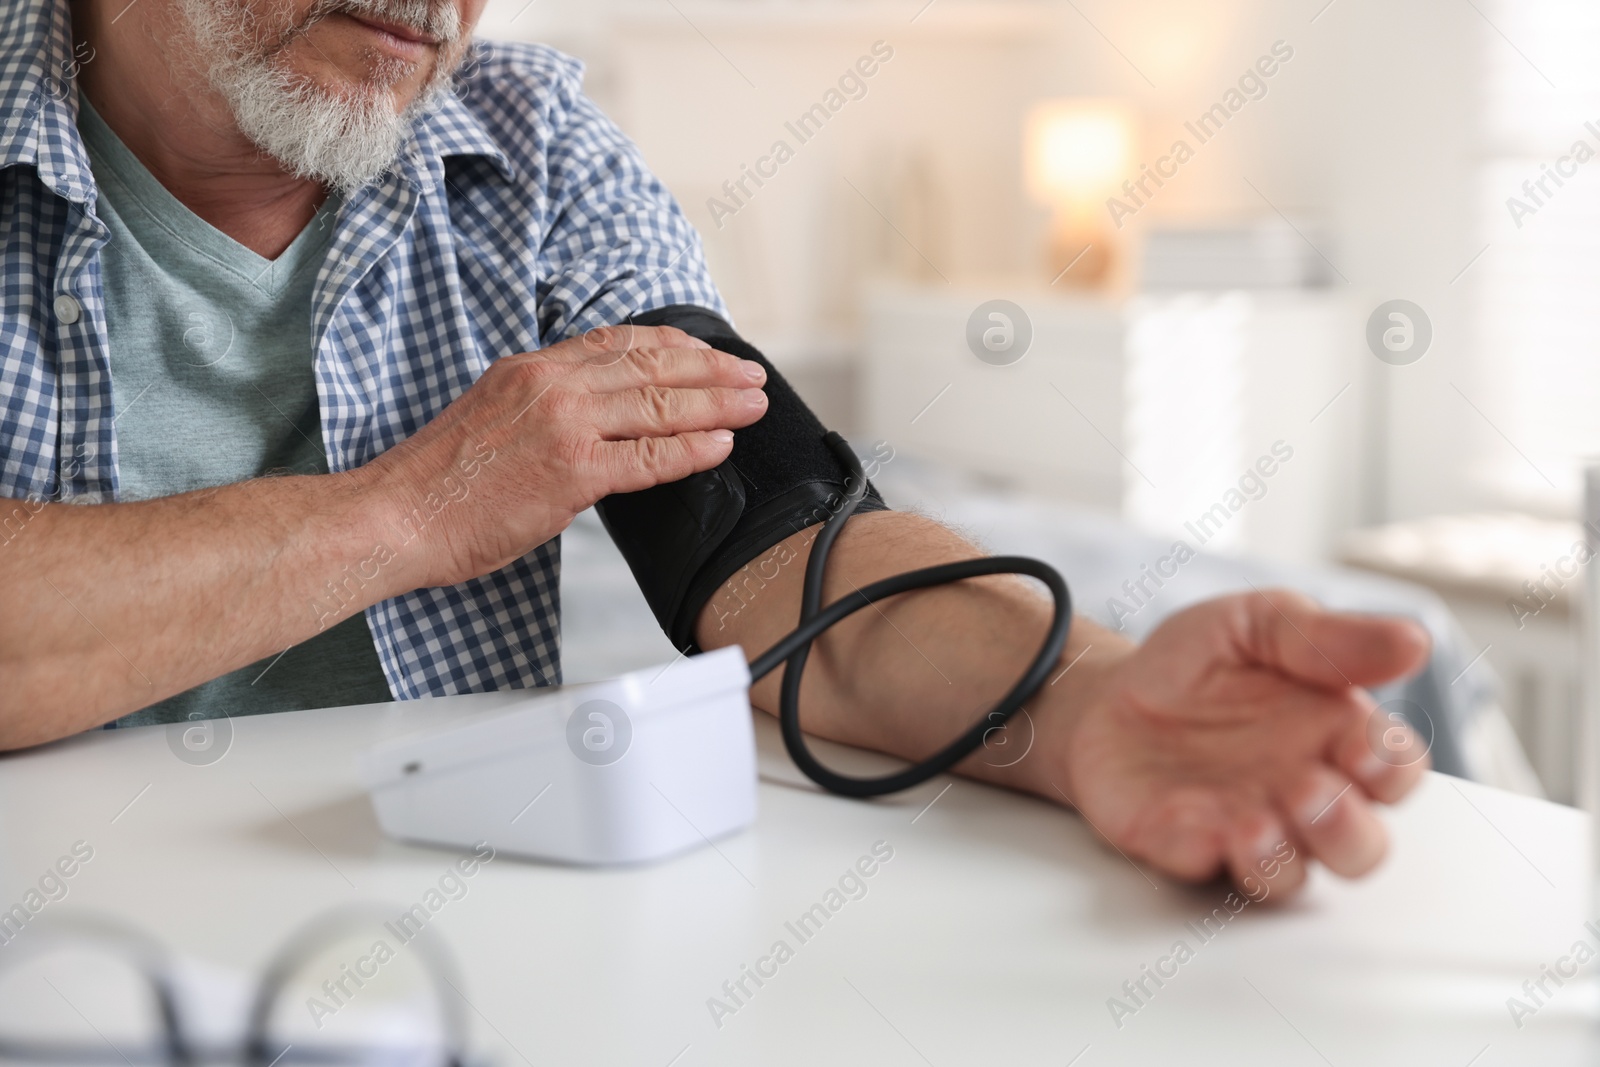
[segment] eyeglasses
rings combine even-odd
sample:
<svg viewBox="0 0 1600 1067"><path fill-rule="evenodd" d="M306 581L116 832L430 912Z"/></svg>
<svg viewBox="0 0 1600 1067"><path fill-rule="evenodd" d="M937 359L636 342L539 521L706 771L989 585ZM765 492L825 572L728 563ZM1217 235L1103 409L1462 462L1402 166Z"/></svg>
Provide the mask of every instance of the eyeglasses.
<svg viewBox="0 0 1600 1067"><path fill-rule="evenodd" d="M296 930L273 955L249 995L242 1036L232 1041L196 1040L199 1029L183 1016L195 1007L183 999L174 963L158 941L123 923L95 916L36 917L0 948L0 1061L79 1067L184 1067L231 1062L250 1067L299 1067L303 1065L369 1065L373 1067L468 1067L460 984L451 954L429 930L397 946L369 939L383 921L376 909L363 906L328 911ZM435 1035L385 1043L321 1037L330 1019L355 1005L363 1008L355 1022L385 1021L388 1030L416 1027L419 1016L408 999L403 1008L373 992L360 1004L362 991L405 984L379 972L404 952L423 974L436 1028ZM102 992L115 986L118 968L131 973L135 990L143 994L147 1033L134 1037L106 1032L105 1015L129 1015L127 997L72 997L46 972L70 955L92 965L71 972ZM62 1003L96 1035L97 1041L36 1034L52 1006L60 1013ZM390 949L387 955L371 952L344 962L319 985L309 967L329 958L340 944L355 945L357 936ZM307 1018L297 1027L279 1027L289 995L306 995Z"/></svg>

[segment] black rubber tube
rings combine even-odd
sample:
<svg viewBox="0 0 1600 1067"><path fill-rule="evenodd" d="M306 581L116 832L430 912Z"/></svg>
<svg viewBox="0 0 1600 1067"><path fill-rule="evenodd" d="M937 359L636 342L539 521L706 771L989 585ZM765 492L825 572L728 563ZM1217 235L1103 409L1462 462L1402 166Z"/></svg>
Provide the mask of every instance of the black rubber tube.
<svg viewBox="0 0 1600 1067"><path fill-rule="evenodd" d="M874 582L824 607L820 606L825 565L834 541L865 494L867 481L858 457L841 436L830 432L825 441L848 471L846 499L815 537L804 579L800 626L751 662L752 681L760 679L783 663L788 665L780 695L780 726L786 748L801 771L822 787L838 794L861 798L884 795L908 789L946 771L977 749L989 732L1002 726L1043 686L1065 647L1072 621L1071 596L1064 579L1052 566L1033 558L1009 556L983 558L928 567ZM800 683L812 643L837 622L874 603L902 593L979 576L1010 573L1036 578L1048 587L1056 604L1051 624L1042 645L1025 673L989 712L940 752L899 772L875 778L857 778L837 774L818 761L808 749L800 723Z"/></svg>

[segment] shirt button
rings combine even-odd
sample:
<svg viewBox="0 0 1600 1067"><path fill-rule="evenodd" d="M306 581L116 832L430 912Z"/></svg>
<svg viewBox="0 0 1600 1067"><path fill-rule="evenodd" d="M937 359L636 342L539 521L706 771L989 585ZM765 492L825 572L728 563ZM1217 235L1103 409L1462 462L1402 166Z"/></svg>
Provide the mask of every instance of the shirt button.
<svg viewBox="0 0 1600 1067"><path fill-rule="evenodd" d="M56 297L53 303L54 312L57 318L62 324L71 325L79 321L81 314L81 306L75 298L66 294L61 294Z"/></svg>

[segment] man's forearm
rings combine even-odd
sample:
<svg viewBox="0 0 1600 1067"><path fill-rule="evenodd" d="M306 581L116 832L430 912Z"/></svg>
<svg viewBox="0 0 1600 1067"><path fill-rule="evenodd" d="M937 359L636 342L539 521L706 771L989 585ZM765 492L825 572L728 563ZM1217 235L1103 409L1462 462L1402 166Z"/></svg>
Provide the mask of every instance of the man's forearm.
<svg viewBox="0 0 1600 1067"><path fill-rule="evenodd" d="M9 749L51 740L115 718L297 644L373 603L413 587L418 563L400 550L385 549L384 511L369 477L359 473L272 478L139 503L81 506L4 504L4 514L23 515L0 548L0 588L6 589L6 609L0 612L0 748Z"/></svg>
<svg viewBox="0 0 1600 1067"><path fill-rule="evenodd" d="M850 616L815 644L802 685L802 721L808 733L913 759L928 757L970 727L1017 681L1043 640L1052 611L1047 593L1023 579L999 575L903 595ZM1009 728L959 766L966 775L1052 796L1052 782L1067 787L1047 753L1060 747L1036 742L1034 734L1057 735L1103 673L1099 668L1127 652L1127 639L1077 618L1060 665ZM739 643L751 655L763 652L797 624L804 571L816 527L792 536L735 576L702 612L698 633L703 648ZM917 516L887 511L853 518L834 546L826 575L824 602L830 602L876 580L915 569L983 554L945 526ZM758 684L751 695L755 705L776 713L782 668Z"/></svg>

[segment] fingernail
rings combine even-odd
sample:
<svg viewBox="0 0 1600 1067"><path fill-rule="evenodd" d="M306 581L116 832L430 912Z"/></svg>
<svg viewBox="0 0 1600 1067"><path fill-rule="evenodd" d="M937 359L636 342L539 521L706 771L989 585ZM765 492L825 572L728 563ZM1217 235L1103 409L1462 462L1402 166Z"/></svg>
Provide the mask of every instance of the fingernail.
<svg viewBox="0 0 1600 1067"><path fill-rule="evenodd" d="M766 407L767 403L767 398L765 393L758 389L744 391L744 403L751 409L762 409Z"/></svg>
<svg viewBox="0 0 1600 1067"><path fill-rule="evenodd" d="M752 381L759 382L764 381L766 377L766 372L763 366L759 362L753 361L743 361L743 369L746 377Z"/></svg>
<svg viewBox="0 0 1600 1067"><path fill-rule="evenodd" d="M734 435L732 431L725 429L718 429L710 432L709 436L715 442L721 444L726 444L733 441Z"/></svg>
<svg viewBox="0 0 1600 1067"><path fill-rule="evenodd" d="M1339 800L1351 786L1347 784L1342 786L1331 786L1318 792L1311 801L1307 802L1301 809L1301 820L1307 824L1314 824L1329 816Z"/></svg>
<svg viewBox="0 0 1600 1067"><path fill-rule="evenodd" d="M1262 831L1252 844L1252 850L1257 860L1263 860L1276 858L1278 849L1287 841L1286 837L1281 828L1276 826L1269 826Z"/></svg>

